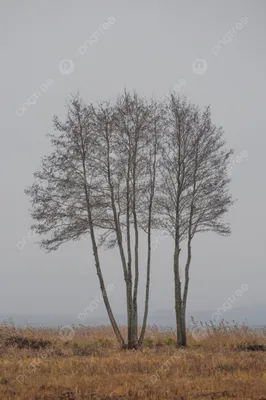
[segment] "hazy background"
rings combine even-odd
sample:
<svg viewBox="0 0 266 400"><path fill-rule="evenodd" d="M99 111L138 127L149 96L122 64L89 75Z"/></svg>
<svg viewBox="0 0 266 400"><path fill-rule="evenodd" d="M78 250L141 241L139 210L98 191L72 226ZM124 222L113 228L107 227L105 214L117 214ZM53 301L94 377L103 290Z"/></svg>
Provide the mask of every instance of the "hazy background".
<svg viewBox="0 0 266 400"><path fill-rule="evenodd" d="M57 252L47 255L30 239L20 251L16 245L28 234L31 222L28 214L29 202L24 193L25 187L32 183L34 171L39 168L41 157L51 150L45 134L52 132L52 117L54 113L64 116L64 106L69 94L79 90L85 101L112 100L126 88L144 96L160 98L183 78L187 83L181 92L200 106L211 104L214 122L224 127L228 146L235 150L232 161L244 151L249 155L232 168L232 194L240 200L227 216L232 225L232 237L225 238L210 234L198 236L194 243L188 304L189 313L201 312L207 319L244 283L249 287L242 297L238 297L233 310L241 319L244 315L253 323L266 324L265 311L266 307L265 288L266 275L265 234L266 217L265 212L265 146L266 142L265 81L266 62L265 49L266 25L266 3L262 1L165 0L149 1L102 0L94 1L87 0L29 1L1 0L0 28L1 56L1 152L0 159L1 181L1 237L0 313L2 318L35 315L45 321L44 315L59 321L58 316L70 322L79 322L77 317L95 298L99 298L100 291L89 240L64 245ZM172 240L168 237L153 252L151 300L150 305L151 318L168 315L171 323L173 303ZM100 252L106 284L114 284L115 290L109 295L116 315L124 315L124 290L121 265L117 252L110 252ZM53 85L21 117L15 113L48 79L53 79ZM84 55L79 54L79 47L112 16L116 22L94 43L89 45ZM232 34L232 40L222 46L216 57L211 50L223 36L239 22L246 16L249 22ZM75 67L71 74L63 75L58 66L63 59L72 60ZM197 59L204 59L209 67L200 76L193 71L192 64ZM105 309L102 303L87 321L104 321ZM144 285L142 281L140 292L142 301Z"/></svg>

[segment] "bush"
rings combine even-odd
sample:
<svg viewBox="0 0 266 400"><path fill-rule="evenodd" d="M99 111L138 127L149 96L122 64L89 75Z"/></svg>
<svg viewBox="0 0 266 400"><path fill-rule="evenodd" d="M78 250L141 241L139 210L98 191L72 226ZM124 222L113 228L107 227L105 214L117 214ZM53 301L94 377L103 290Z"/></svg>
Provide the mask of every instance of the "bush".
<svg viewBox="0 0 266 400"><path fill-rule="evenodd" d="M105 349L109 349L113 347L113 344L109 339L105 338L101 338L94 340L91 344L97 347L98 346L100 348Z"/></svg>
<svg viewBox="0 0 266 400"><path fill-rule="evenodd" d="M112 342L108 339L104 339L101 338L94 340L84 344L79 344L75 342L72 346L74 355L87 356L101 354L107 349L109 349L113 347L113 346Z"/></svg>
<svg viewBox="0 0 266 400"><path fill-rule="evenodd" d="M86 344L84 345L80 345L76 343L74 343L73 346L73 353L74 355L83 356L91 356L97 354L97 349L95 349L90 345Z"/></svg>
<svg viewBox="0 0 266 400"><path fill-rule="evenodd" d="M266 351L266 347L263 345L257 344L253 344L246 343L242 344L239 344L237 347L238 350L241 351Z"/></svg>
<svg viewBox="0 0 266 400"><path fill-rule="evenodd" d="M153 349L155 345L153 339L148 337L144 339L143 344L144 347L152 349L152 347Z"/></svg>
<svg viewBox="0 0 266 400"><path fill-rule="evenodd" d="M172 338L168 338L165 340L165 344L168 346L170 346L175 347L176 345L176 341Z"/></svg>
<svg viewBox="0 0 266 400"><path fill-rule="evenodd" d="M37 350L46 348L51 346L51 342L46 340L38 339L31 339L19 336L9 336L5 341L5 345L7 346L16 347L20 349L26 348L29 349L33 349Z"/></svg>

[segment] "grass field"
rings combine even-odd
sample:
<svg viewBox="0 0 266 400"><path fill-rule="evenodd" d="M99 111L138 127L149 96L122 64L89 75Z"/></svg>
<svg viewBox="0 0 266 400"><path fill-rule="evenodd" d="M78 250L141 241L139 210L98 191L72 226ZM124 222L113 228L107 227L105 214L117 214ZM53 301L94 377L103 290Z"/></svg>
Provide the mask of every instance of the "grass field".
<svg viewBox="0 0 266 400"><path fill-rule="evenodd" d="M0 399L33 400L56 400L115 399L119 400L134 399L173 399L177 400L196 399L200 400L223 399L266 399L266 331L256 332L244 326L235 326L231 329L223 323L219 328L208 326L208 332L195 330L193 335L188 331L188 348L184 350L175 348L173 331L162 331L157 327L148 327L144 348L138 351L123 351L118 348L110 327L81 327L70 330L34 329L30 327L21 329L6 325L0 327Z"/></svg>

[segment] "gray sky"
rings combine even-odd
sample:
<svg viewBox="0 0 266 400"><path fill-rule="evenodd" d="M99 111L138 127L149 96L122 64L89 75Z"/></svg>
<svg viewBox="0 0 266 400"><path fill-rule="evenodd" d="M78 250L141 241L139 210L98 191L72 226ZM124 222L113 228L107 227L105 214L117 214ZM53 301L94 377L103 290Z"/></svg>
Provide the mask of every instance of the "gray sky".
<svg viewBox="0 0 266 400"><path fill-rule="evenodd" d="M238 300L237 306L265 304L266 259L265 250L265 146L266 142L265 83L266 62L265 49L266 25L266 2L257 0L214 1L210 0L193 1L167 0L147 1L109 0L79 0L38 1L1 0L0 30L2 72L0 76L2 104L1 111L1 225L0 314L77 314L83 311L100 292L89 240L62 246L57 252L47 255L29 238L21 251L16 246L29 231L31 222L28 214L29 202L24 193L25 187L32 183L32 174L39 167L41 158L51 148L45 135L52 132L52 117L54 113L64 116L64 104L69 94L78 90L86 101L114 99L125 87L130 90L136 89L140 95L161 97L183 78L187 82L181 93L200 106L211 104L214 123L224 127L228 146L236 150L232 160L232 194L240 200L228 215L233 232L231 237L225 238L210 234L198 236L194 244L188 305L189 310L215 310L244 283L250 288ZM151 304L151 311L173 308L172 240L168 237L153 252ZM100 252L106 283L116 286L110 297L116 313L123 312L124 290L120 262L116 251L110 252ZM54 82L21 116L16 112L49 79ZM63 59L72 60L75 68L71 73L63 75L58 66ZM78 49L100 28L98 40L88 44L84 55ZM71 72L72 63L61 63L61 71ZM213 47L231 30L228 40L218 47ZM115 20L107 29L102 28L110 16ZM246 17L242 29L238 24Z"/></svg>

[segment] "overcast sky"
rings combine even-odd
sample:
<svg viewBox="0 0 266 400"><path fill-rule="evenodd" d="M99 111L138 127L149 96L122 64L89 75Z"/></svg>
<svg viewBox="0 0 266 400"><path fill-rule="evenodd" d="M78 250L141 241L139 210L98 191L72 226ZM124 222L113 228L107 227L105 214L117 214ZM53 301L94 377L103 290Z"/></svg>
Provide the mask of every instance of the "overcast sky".
<svg viewBox="0 0 266 400"><path fill-rule="evenodd" d="M265 251L266 201L265 176L266 114L265 110L266 36L266 2L257 0L190 1L170 0L97 0L34 0L1 0L0 28L1 56L1 154L0 158L1 182L1 238L0 312L11 316L15 314L80 314L100 293L99 285L89 240L63 245L57 252L47 255L34 243L35 238L27 238L23 246L17 244L29 233L31 222L28 212L29 202L23 190L33 182L33 172L39 168L41 157L51 150L46 134L52 132L52 117L56 112L62 119L65 111L64 105L69 94L78 91L86 101L112 100L126 88L148 97L154 96L159 99L183 79L186 83L180 91L200 107L210 104L214 123L223 126L228 146L235 150L232 160L232 194L239 200L227 217L232 227L232 237L224 238L211 233L198 236L194 242L188 305L188 310L215 310L244 283L249 289L238 299L237 306L265 304L266 258ZM151 304L151 311L173 308L172 240L167 238L153 251ZM107 252L100 252L106 284L113 284L115 288L110 297L115 313L123 312L124 290L121 265L117 251ZM99 315L105 311L99 307ZM98 36L92 36L98 30Z"/></svg>

